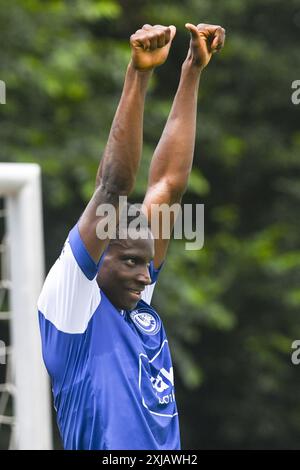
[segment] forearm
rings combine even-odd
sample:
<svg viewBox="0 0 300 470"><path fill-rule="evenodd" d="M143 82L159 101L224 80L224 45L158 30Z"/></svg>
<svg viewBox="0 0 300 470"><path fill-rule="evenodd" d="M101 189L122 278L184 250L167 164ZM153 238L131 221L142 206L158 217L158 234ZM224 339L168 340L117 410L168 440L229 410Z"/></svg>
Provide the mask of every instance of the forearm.
<svg viewBox="0 0 300 470"><path fill-rule="evenodd" d="M98 171L96 181L96 186L102 184L111 188L121 193L129 193L133 186L138 168L142 151L143 131L143 121L144 105L148 81L151 75L151 71L137 71L130 62L127 68L124 86L121 98L112 125L108 140Z"/></svg>
<svg viewBox="0 0 300 470"><path fill-rule="evenodd" d="M188 59L183 63L179 86L164 130L153 156L150 169L149 180L149 186L154 186L157 184L169 186L170 190L180 193L184 192L192 166L194 150L196 129L197 107L197 101L201 70L198 66L194 66Z"/></svg>

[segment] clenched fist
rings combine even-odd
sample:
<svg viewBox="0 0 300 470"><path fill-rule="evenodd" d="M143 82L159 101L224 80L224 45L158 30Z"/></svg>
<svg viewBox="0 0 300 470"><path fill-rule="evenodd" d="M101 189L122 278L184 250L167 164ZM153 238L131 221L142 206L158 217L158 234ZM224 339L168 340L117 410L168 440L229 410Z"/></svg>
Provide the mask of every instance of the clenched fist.
<svg viewBox="0 0 300 470"><path fill-rule="evenodd" d="M192 61L192 63L202 69L206 67L209 62L211 58L213 53L220 51L224 45L225 39L225 29L218 25L200 24L196 26L192 24L188 23L184 26L190 31L191 35L190 47L187 58Z"/></svg>
<svg viewBox="0 0 300 470"><path fill-rule="evenodd" d="M164 63L168 56L172 41L176 33L176 27L172 25L167 27L166 26L158 25L152 26L146 23L142 28L136 31L130 38L130 43L132 51L132 65L138 70L145 71L150 70Z"/></svg>

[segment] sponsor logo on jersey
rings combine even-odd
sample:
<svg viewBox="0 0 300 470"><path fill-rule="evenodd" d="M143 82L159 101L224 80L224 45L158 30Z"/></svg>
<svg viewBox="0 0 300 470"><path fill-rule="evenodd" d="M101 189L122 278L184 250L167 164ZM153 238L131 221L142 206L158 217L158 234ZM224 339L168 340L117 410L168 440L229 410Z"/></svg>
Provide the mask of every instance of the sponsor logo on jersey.
<svg viewBox="0 0 300 470"><path fill-rule="evenodd" d="M165 338L159 350L151 360L143 353L140 354L139 369L139 387L141 392L142 402L143 406L152 414L163 417L172 418L178 414L176 406L174 388L174 376L168 346L168 342Z"/></svg>

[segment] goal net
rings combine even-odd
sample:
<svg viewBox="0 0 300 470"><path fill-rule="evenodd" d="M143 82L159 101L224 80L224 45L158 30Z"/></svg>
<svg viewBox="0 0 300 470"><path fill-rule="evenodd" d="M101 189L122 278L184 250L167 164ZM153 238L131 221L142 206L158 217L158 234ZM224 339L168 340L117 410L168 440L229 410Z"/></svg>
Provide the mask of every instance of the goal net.
<svg viewBox="0 0 300 470"><path fill-rule="evenodd" d="M38 165L30 164L0 163L0 449L52 449L51 411L49 387L47 376L42 360L36 303L44 278L44 265L40 179L40 169Z"/></svg>

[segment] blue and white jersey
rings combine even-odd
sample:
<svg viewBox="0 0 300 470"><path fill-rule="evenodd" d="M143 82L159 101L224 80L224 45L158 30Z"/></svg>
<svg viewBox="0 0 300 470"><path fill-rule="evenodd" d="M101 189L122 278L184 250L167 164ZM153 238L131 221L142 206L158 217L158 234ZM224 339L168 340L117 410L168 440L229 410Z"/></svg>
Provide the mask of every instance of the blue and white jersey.
<svg viewBox="0 0 300 470"><path fill-rule="evenodd" d="M65 449L98 449L109 450L138 449L155 450L180 448L178 416L175 399L173 370L167 338L160 318L150 303L158 272L151 266L152 284L146 287L135 310L128 312L119 312L99 288L96 279L99 267L90 256L81 239L76 225L70 233L60 256L48 274L38 302L40 328L42 341L43 358L51 379L58 424Z"/></svg>

